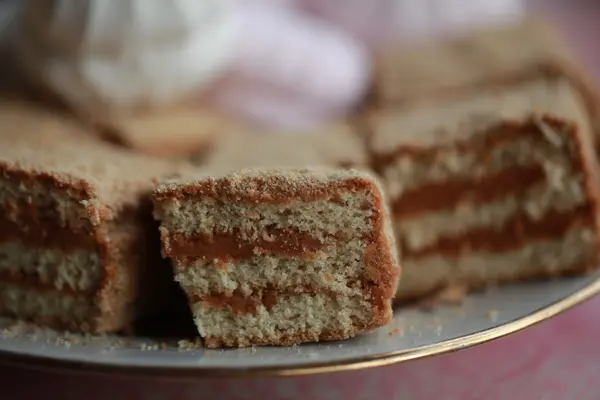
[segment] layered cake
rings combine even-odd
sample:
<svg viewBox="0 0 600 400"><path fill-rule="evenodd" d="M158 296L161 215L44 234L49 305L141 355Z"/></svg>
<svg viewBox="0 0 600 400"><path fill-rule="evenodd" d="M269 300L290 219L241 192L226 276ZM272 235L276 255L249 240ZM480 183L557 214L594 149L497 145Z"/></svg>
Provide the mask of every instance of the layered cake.
<svg viewBox="0 0 600 400"><path fill-rule="evenodd" d="M373 99L378 105L398 104L419 98L437 95L446 92L450 92L481 83L500 75L515 73L540 63L569 58L566 48L551 28L541 22L528 20L522 23L506 26L475 30L468 33L445 39L418 44L412 47L403 46L385 51L377 60L375 83Z"/></svg>
<svg viewBox="0 0 600 400"><path fill-rule="evenodd" d="M152 178L165 178L180 168L174 164L135 155L95 140L91 134L57 116L17 104L2 104L0 108L0 252L0 314L22 318L53 327L88 332L105 332L126 330L137 316L155 310L154 300L164 300L163 292L173 286L168 264L161 266L158 231L152 218L150 193L153 188Z"/></svg>
<svg viewBox="0 0 600 400"><path fill-rule="evenodd" d="M402 110L393 109L382 111L371 120L370 148L389 193L397 240L402 252L403 276L398 293L398 299L417 298L448 287L473 288L492 283L588 271L596 267L598 246L596 205L598 200L596 163L592 145L593 130L584 100L568 80L558 77L541 77L509 86L491 87L463 99L414 105ZM545 113L560 117L542 117Z"/></svg>
<svg viewBox="0 0 600 400"><path fill-rule="evenodd" d="M187 294L198 330L208 347L240 347L252 345L288 345L311 341L345 339L387 324L392 318L391 300L395 293L399 272L389 218L379 185L371 175L358 171L300 170L246 170L216 178L203 177L161 184L154 193L155 217L161 221L162 251L173 262L176 279Z"/></svg>
<svg viewBox="0 0 600 400"><path fill-rule="evenodd" d="M341 123L312 131L305 132L269 133L262 133L237 130L214 141L212 147L203 158L199 159L199 163L210 170L231 171L247 168L302 168L316 165L347 168L351 167L358 168L366 166L368 162L367 152L362 139L350 123Z"/></svg>

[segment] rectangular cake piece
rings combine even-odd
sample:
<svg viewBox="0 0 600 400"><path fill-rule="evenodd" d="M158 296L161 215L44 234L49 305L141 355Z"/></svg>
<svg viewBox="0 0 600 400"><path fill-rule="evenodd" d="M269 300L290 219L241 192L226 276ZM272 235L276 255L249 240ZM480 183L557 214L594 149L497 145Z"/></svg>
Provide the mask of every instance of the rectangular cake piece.
<svg viewBox="0 0 600 400"><path fill-rule="evenodd" d="M536 64L566 59L569 55L563 43L549 26L539 21L526 20L520 23L507 26L479 29L449 38L417 44L412 46L400 45L396 48L390 48L378 58L377 63L373 101L380 105L405 103L419 98L437 95L458 90L487 81L491 78L524 70Z"/></svg>
<svg viewBox="0 0 600 400"><path fill-rule="evenodd" d="M403 278L396 296L400 299L416 298L453 285L468 289L494 283L588 271L596 267L598 239L596 222L597 188L596 158L592 148L593 130L582 98L567 80L539 78L512 86L491 88L468 97L451 101L416 105L407 109L383 111L371 121L372 136L370 147L389 193L396 234L403 258ZM547 112L560 118L540 117Z"/></svg>
<svg viewBox="0 0 600 400"><path fill-rule="evenodd" d="M394 296L399 274L394 241L386 206L378 183L370 174L354 171L302 170L247 170L215 178L207 177L164 183L154 192L155 218L161 221L162 253L173 261L176 278L188 296L198 330L208 347L242 347L252 345L290 345L303 342L345 339L387 324L392 319L391 300Z"/></svg>
<svg viewBox="0 0 600 400"><path fill-rule="evenodd" d="M309 131L271 132L255 132L247 130L238 130L222 136L214 142L211 149L199 163L212 171L234 171L247 168L303 168L312 166L347 167L364 167L368 162L366 149L362 138L350 123L340 123Z"/></svg>
<svg viewBox="0 0 600 400"><path fill-rule="evenodd" d="M150 193L153 189L153 178L164 178L180 169L175 164L138 156L95 140L93 135L67 120L27 105L0 104L0 314L29 320L56 328L90 332L107 332L128 329L135 318L158 307L156 300L167 300L164 291L177 286L166 284L171 281L169 267L161 262L158 230L152 217Z"/></svg>

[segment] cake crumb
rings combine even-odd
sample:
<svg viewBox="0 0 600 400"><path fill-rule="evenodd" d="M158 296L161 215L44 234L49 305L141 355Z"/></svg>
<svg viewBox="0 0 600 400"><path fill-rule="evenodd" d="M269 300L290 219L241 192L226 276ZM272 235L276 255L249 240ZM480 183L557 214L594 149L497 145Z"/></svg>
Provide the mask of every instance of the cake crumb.
<svg viewBox="0 0 600 400"><path fill-rule="evenodd" d="M159 350L159 345L157 344L150 344L142 343L140 346L141 351L155 351Z"/></svg>
<svg viewBox="0 0 600 400"><path fill-rule="evenodd" d="M179 340L177 343L179 352L180 351L190 351L196 349L203 348L202 343L200 338L195 338L194 340L189 340L185 339L183 340Z"/></svg>
<svg viewBox="0 0 600 400"><path fill-rule="evenodd" d="M460 305L463 301L466 295L466 288L460 285L450 285L429 296L416 300L416 306L425 311L431 311L441 304Z"/></svg>
<svg viewBox="0 0 600 400"><path fill-rule="evenodd" d="M458 304L462 302L465 297L466 293L465 287L460 285L450 285L443 290L439 292L436 298L440 303L451 304Z"/></svg>
<svg viewBox="0 0 600 400"><path fill-rule="evenodd" d="M493 322L497 321L498 317L498 311L496 310L489 310L486 314L489 320Z"/></svg>
<svg viewBox="0 0 600 400"><path fill-rule="evenodd" d="M401 334L399 335L403 334L403 332L402 330L398 328L393 328L388 334L388 336L391 336Z"/></svg>

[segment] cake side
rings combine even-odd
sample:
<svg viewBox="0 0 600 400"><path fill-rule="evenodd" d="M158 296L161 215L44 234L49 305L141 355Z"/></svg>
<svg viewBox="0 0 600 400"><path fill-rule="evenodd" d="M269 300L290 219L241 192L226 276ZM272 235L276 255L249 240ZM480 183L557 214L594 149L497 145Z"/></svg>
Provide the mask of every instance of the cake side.
<svg viewBox="0 0 600 400"><path fill-rule="evenodd" d="M438 97L423 101L417 101L405 107L383 107L368 118L369 142L369 149L378 164L393 160L399 145L403 148L412 147L417 151L421 147L440 146L464 139L468 139L479 130L483 130L506 119L513 120L521 119L532 113L547 113L571 120L581 125L584 130L592 130L596 127L591 120L594 110L589 107L588 96L580 90L580 84L575 81L559 66L548 64L520 73L506 76L502 79L486 82L468 89L459 95Z"/></svg>
<svg viewBox="0 0 600 400"><path fill-rule="evenodd" d="M593 78L568 58L541 59L518 70L502 72L457 88L415 98L401 105L385 104L378 108L369 110L361 121L366 132L379 131L377 135L367 134L371 155L376 154L375 167L379 166L386 158L381 158L382 154L390 155L398 142L395 138L402 137L394 133L400 125L412 124L419 134L412 134L413 138L421 138L428 142L456 140L455 134L462 132L468 132L471 125L479 125L482 129L505 118L522 118L527 111L545 113L572 120L581 125L583 130L592 130L592 146L600 156L600 101L598 87ZM440 128L441 121L445 121L445 126ZM408 130L404 135L410 135L412 131ZM422 140L416 140L417 147ZM409 120L406 115L413 116ZM430 121L424 122L431 116Z"/></svg>
<svg viewBox="0 0 600 400"><path fill-rule="evenodd" d="M69 177L65 178L51 174L32 174L12 167L6 163L0 163L1 178L0 183L1 224L0 267L2 301L0 307L3 313L34 320L45 325L62 326L78 330L93 330L91 315L94 307L91 297L103 275L101 253L97 243L94 225L102 225L101 220L89 218L85 203L94 201L93 189L85 183Z"/></svg>
<svg viewBox="0 0 600 400"><path fill-rule="evenodd" d="M392 250L389 222L379 186L370 175L353 171L343 172L274 170L268 171L246 171L214 179L210 178L190 183L163 185L155 191L155 217L162 222L163 253L173 261L177 279L187 293L200 332L209 346L243 346L255 344L285 345L307 341L348 338L359 332L371 330L388 322L391 317L390 300L394 294L398 277L397 259Z"/></svg>
<svg viewBox="0 0 600 400"><path fill-rule="evenodd" d="M0 312L55 327L88 332L120 331L127 328L144 307L138 307L137 300L143 295L138 281L140 272L145 272L149 286L161 273L149 267L146 257L160 260L159 248L147 246L147 222L153 223L149 205L153 177L163 177L179 168L177 164L169 164L163 161L140 157L98 141L70 122L36 109L12 104L0 107L0 121L3 127L0 134L0 219L3 223L0 229ZM154 251L154 257L147 255Z"/></svg>
<svg viewBox="0 0 600 400"><path fill-rule="evenodd" d="M478 133L473 138L411 154L409 149L405 154L411 165L405 172L434 171L439 163L456 166L443 174L410 180L415 186L393 194L393 206L396 231L403 256L404 275L397 294L399 299L415 298L449 286L457 285L470 289L497 283L588 272L597 267L599 245L597 213L598 194L597 169L593 158L582 143L587 132L579 131L576 124L547 116L533 116L521 121L507 121Z"/></svg>

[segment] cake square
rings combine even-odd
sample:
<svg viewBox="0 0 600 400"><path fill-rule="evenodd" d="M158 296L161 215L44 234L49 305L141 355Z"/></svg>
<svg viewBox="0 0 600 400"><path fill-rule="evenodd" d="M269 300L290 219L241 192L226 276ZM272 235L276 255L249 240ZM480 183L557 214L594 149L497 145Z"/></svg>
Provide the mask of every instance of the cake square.
<svg viewBox="0 0 600 400"><path fill-rule="evenodd" d="M340 123L308 131L270 132L257 132L240 129L218 138L204 157L198 163L212 171L233 171L249 168L303 168L313 166L323 166L347 168L351 167L362 168L368 164L367 152L364 144L364 140L350 123Z"/></svg>
<svg viewBox="0 0 600 400"><path fill-rule="evenodd" d="M439 95L448 92L458 91L503 75L516 73L541 63L552 62L569 58L569 53L563 42L552 28L541 21L529 19L521 22L499 27L481 28L447 38L423 42L412 45L398 45L395 49L389 48L376 59L375 78L372 100L378 105L401 104L420 98Z"/></svg>
<svg viewBox="0 0 600 400"><path fill-rule="evenodd" d="M29 320L56 328L96 333L127 330L136 318L158 309L157 292L165 302L169 289L178 288L173 284L169 266L161 263L158 229L153 220L150 195L154 187L153 179L170 176L181 168L178 164L135 155L95 139L94 135L67 119L23 104L8 103L0 105L0 241L0 314Z"/></svg>
<svg viewBox="0 0 600 400"><path fill-rule="evenodd" d="M385 201L377 180L366 172L319 169L273 169L269 170L246 170L218 177L191 178L161 184L154 193L155 218L161 222L162 252L173 261L176 279L187 294L198 330L208 347L241 347L253 345L290 345L303 342L344 339L383 326L392 319L391 299L394 295L399 275L395 246Z"/></svg>
<svg viewBox="0 0 600 400"><path fill-rule="evenodd" d="M593 143L597 125L589 113L588 102L567 77L559 75L540 75L507 85L492 85L464 97L417 103L405 108L383 110L371 120L370 148L390 197L396 235L402 256L403 277L396 297L403 300L417 298L451 286L471 289L491 284L590 271L597 266L598 237L597 230L598 175Z"/></svg>

